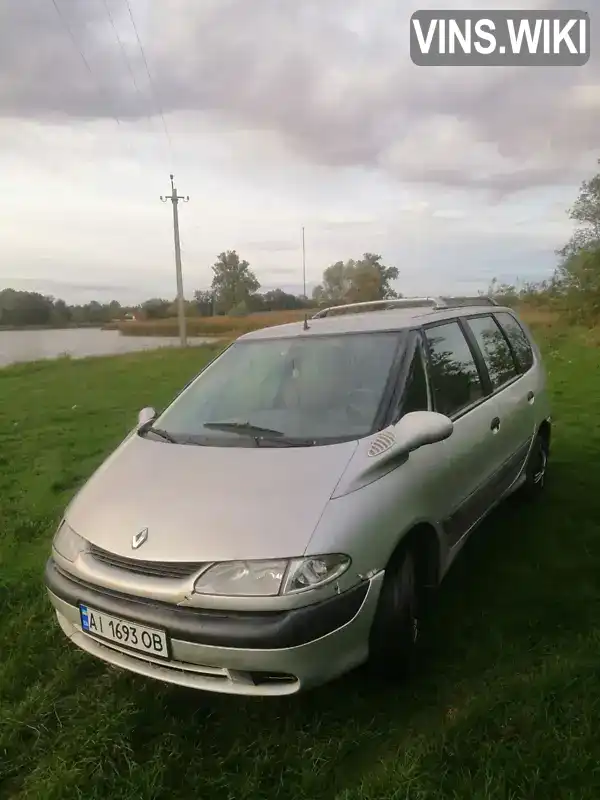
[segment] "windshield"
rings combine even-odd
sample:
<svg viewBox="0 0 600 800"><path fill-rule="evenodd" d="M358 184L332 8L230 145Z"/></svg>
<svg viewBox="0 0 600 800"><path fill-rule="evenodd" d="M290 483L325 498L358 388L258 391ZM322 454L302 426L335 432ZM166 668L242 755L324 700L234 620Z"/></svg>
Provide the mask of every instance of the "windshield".
<svg viewBox="0 0 600 800"><path fill-rule="evenodd" d="M372 431L396 352L402 340L402 334L397 331L240 341L232 345L185 390L154 423L153 427L177 441L202 444L287 446L316 444L363 437Z"/></svg>

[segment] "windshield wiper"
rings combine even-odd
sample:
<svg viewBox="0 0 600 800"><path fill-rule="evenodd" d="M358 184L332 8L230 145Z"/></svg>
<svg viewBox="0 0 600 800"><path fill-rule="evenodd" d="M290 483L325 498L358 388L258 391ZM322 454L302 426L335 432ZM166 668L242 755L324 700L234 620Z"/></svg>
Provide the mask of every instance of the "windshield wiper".
<svg viewBox="0 0 600 800"><path fill-rule="evenodd" d="M282 431L256 426L248 422L232 421L215 421L213 422L207 422L202 425L206 428L210 429L235 432L242 435L247 434L254 437L281 437L285 435Z"/></svg>
<svg viewBox="0 0 600 800"><path fill-rule="evenodd" d="M258 439L259 442L265 442L273 446L292 447L307 447L316 445L316 441L314 439L289 437L283 436L275 436L271 437L267 436L263 436Z"/></svg>
<svg viewBox="0 0 600 800"><path fill-rule="evenodd" d="M158 436L164 440L170 443L177 444L178 442L173 436L163 429L157 428L150 426L139 432L143 434L150 433L154 434Z"/></svg>
<svg viewBox="0 0 600 800"><path fill-rule="evenodd" d="M279 446L311 446L315 444L315 439L292 437L286 436L282 431L256 426L248 422L232 421L203 423L205 428L219 430L235 432L242 435L247 434L253 438L258 446L261 442L268 443Z"/></svg>

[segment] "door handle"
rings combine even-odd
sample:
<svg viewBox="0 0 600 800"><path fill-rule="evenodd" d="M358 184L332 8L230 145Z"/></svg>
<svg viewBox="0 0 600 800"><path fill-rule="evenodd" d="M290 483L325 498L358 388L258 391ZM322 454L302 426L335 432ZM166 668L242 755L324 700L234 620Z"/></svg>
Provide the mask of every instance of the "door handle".
<svg viewBox="0 0 600 800"><path fill-rule="evenodd" d="M499 417L495 417L491 422L490 427L493 433L497 433L500 428L500 424L501 422Z"/></svg>
<svg viewBox="0 0 600 800"><path fill-rule="evenodd" d="M533 391L529 391L527 395L527 400L529 403L533 403L535 396L534 392Z"/></svg>

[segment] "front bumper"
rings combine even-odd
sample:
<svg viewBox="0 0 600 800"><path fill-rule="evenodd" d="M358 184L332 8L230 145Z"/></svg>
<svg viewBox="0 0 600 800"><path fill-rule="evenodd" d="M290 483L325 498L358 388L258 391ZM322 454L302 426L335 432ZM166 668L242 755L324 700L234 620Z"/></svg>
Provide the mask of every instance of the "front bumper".
<svg viewBox="0 0 600 800"><path fill-rule="evenodd" d="M349 591L317 604L286 611L264 612L216 612L211 610L184 608L120 594L86 584L65 573L50 559L46 564L45 579L48 593L63 631L77 646L111 664L145 676L188 687L231 694L266 695L290 694L326 682L362 663L368 657L368 638L383 578L382 572ZM167 631L171 642L171 660L167 662L96 639L81 630L79 603L84 603L107 613Z"/></svg>

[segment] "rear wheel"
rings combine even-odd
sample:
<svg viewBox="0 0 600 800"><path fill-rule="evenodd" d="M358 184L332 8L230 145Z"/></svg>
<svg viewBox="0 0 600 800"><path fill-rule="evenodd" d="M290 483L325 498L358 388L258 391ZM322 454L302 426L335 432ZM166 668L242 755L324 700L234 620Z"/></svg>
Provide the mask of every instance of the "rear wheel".
<svg viewBox="0 0 600 800"><path fill-rule="evenodd" d="M521 493L523 497L530 500L537 499L542 493L545 487L549 450L547 437L539 433L534 442L525 467L525 479Z"/></svg>
<svg viewBox="0 0 600 800"><path fill-rule="evenodd" d="M395 555L386 569L384 580L374 621L371 630L369 645L370 652L369 665L374 672L383 677L390 678L405 677L413 667L420 629L422 589L419 584L417 562L414 549L407 547Z"/></svg>

